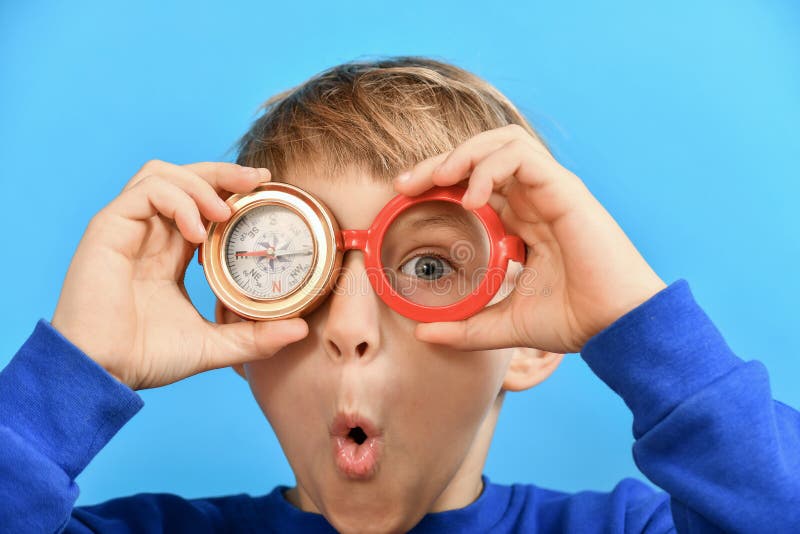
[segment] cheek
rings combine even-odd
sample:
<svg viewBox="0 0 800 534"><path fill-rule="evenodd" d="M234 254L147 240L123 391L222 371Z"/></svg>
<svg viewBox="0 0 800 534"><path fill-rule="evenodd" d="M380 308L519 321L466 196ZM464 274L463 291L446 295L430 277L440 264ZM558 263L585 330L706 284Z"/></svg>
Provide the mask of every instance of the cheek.
<svg viewBox="0 0 800 534"><path fill-rule="evenodd" d="M273 428L290 462L294 454L312 446L312 441L308 439L310 429L314 429L313 436L323 436L328 423L325 419L325 405L330 405L331 393L331 386L319 369L319 362L314 356L314 348L310 343L302 342L291 345L268 359L246 364L245 369L250 388L257 402Z"/></svg>
<svg viewBox="0 0 800 534"><path fill-rule="evenodd" d="M454 440L465 446L472 441L480 425L492 406L501 386L508 360L498 351L482 351L464 352L432 349L428 347L426 351L419 351L419 361L415 368L416 374L410 382L407 392L410 393L408 401L409 415L423 435L439 435L438 443L444 446L454 446Z"/></svg>
<svg viewBox="0 0 800 534"><path fill-rule="evenodd" d="M393 405L391 418L394 429L401 435L393 434L391 441L397 470L393 473L398 484L416 498L433 500L454 476L474 447L479 447L483 440L476 439L483 423L493 407L503 379L508 359L497 351L460 352L437 349L429 345L420 345L413 351L398 352L408 362L402 368L400 389Z"/></svg>

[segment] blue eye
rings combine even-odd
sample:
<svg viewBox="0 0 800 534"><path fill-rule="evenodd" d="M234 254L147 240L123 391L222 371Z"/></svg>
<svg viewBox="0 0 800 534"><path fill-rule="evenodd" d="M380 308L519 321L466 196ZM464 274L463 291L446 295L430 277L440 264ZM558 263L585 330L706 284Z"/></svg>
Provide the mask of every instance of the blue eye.
<svg viewBox="0 0 800 534"><path fill-rule="evenodd" d="M435 280L453 272L453 268L445 259L435 255L428 254L424 254L412 258L400 267L401 272L408 276L414 276L426 280Z"/></svg>

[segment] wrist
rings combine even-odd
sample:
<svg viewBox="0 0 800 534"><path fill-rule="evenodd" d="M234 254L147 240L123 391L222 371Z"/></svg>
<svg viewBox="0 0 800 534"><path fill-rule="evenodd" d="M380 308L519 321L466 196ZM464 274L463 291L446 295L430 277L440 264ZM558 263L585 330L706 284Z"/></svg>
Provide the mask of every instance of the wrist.
<svg viewBox="0 0 800 534"><path fill-rule="evenodd" d="M603 329L608 327L620 318L635 309L649 300L658 293L667 287L666 283L653 272L651 276L645 277L641 279L624 284L624 291L622 291L618 299L619 305L616 311L611 314L611 319L607 323L603 325Z"/></svg>
<svg viewBox="0 0 800 534"><path fill-rule="evenodd" d="M630 280L620 285L619 290L613 296L613 303L609 305L608 312L604 315L603 319L596 324L582 346L590 339L616 322L621 318L636 309L669 286L658 276L652 271L652 275L634 280Z"/></svg>
<svg viewBox="0 0 800 534"><path fill-rule="evenodd" d="M57 331L62 337L89 358L91 359L101 367L112 377L121 384L134 390L137 388L123 379L121 374L112 369L100 359L94 355L97 351L90 349L89 344L84 341L84 337L77 334L69 324L61 319L57 309L50 321L51 327Z"/></svg>

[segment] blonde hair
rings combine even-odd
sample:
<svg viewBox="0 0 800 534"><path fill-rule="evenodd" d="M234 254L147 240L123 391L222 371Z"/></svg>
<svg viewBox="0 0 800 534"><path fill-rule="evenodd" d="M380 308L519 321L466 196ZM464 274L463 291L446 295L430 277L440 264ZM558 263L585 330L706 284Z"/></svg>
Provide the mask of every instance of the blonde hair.
<svg viewBox="0 0 800 534"><path fill-rule="evenodd" d="M271 97L257 109L264 112L237 142L237 164L269 168L277 181L294 167L331 176L355 168L365 171L376 179L388 181L423 159L448 151L480 132L511 124L519 124L549 149L544 141L513 104L492 85L472 73L450 64L420 56L397 56L371 61L353 61L329 68L299 85Z"/></svg>

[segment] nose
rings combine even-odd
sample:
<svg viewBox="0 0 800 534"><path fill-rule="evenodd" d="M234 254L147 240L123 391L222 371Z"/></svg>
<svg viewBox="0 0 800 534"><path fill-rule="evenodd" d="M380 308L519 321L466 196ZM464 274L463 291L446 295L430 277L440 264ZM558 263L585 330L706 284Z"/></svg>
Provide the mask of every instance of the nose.
<svg viewBox="0 0 800 534"><path fill-rule="evenodd" d="M344 256L341 271L327 303L328 311L322 333L326 353L335 361L342 362L350 360L359 360L364 363L372 359L377 352L381 341L380 326L380 300L369 282L363 259L363 254L358 251L347 251Z"/></svg>

